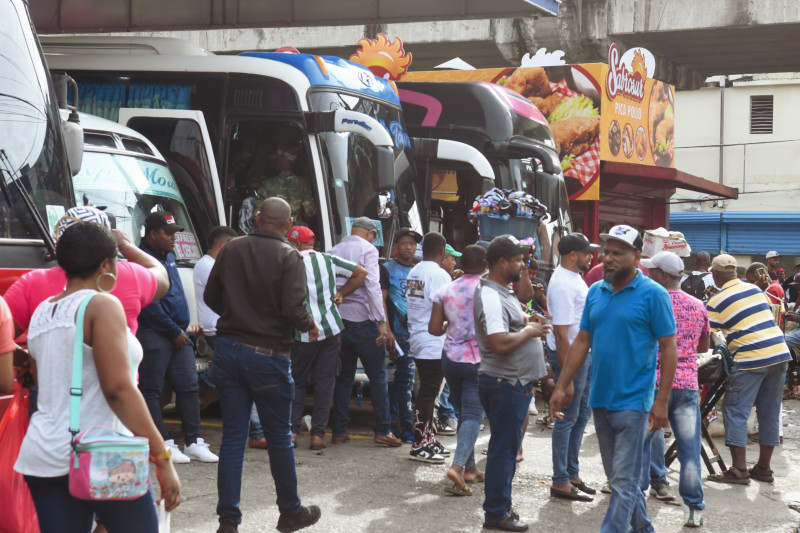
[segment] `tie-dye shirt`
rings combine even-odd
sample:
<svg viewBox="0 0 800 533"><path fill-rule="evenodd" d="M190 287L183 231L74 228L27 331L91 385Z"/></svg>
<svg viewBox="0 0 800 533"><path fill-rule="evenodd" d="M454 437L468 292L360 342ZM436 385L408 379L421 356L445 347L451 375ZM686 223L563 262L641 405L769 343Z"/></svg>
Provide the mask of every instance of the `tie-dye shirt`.
<svg viewBox="0 0 800 533"><path fill-rule="evenodd" d="M479 350L475 334L473 309L475 290L480 281L480 275L465 274L457 280L447 284L440 288L434 296L433 302L443 306L445 318L448 322L444 351L447 357L453 362L475 364L481 361Z"/></svg>
<svg viewBox="0 0 800 533"><path fill-rule="evenodd" d="M672 389L698 389L697 346L700 339L710 335L709 321L705 306L701 301L678 289L667 289L672 301L674 314L677 327L676 339L678 358L677 366ZM657 383L660 384L660 372L661 352L659 351L659 359Z"/></svg>

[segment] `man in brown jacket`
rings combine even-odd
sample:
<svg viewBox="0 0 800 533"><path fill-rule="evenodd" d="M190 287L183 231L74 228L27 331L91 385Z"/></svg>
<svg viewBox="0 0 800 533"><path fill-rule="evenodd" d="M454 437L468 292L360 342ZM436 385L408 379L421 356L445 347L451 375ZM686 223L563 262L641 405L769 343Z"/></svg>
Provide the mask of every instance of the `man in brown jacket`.
<svg viewBox="0 0 800 533"><path fill-rule="evenodd" d="M294 384L291 373L290 357L295 331L308 332L311 340L318 338L319 330L306 308L306 276L301 257L284 236L293 223L289 204L279 198L267 198L260 205L256 217L258 229L248 235L234 239L220 251L210 275L204 295L205 303L219 316L211 376L219 392L223 431L218 472L218 513L220 521L219 533L235 533L241 520L240 499L243 464L251 405L255 402L268 445L271 472L275 483L280 517L276 528L282 532L296 531L317 522L322 514L318 506L302 506L299 498L291 433L291 409L294 396Z"/></svg>

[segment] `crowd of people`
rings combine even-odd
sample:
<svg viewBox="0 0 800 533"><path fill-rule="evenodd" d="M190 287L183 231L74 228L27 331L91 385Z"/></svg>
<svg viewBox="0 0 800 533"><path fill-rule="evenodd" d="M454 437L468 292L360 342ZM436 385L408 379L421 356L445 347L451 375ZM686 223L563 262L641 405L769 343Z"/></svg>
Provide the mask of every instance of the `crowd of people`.
<svg viewBox="0 0 800 533"><path fill-rule="evenodd" d="M313 230L292 220L296 210L282 199L270 196L255 206L253 230L241 237L225 226L210 231L207 253L194 268L194 288L203 338L213 350L212 366L199 380L218 392L223 428L218 457L202 438L194 348L188 333L189 309L172 250L179 227L168 213L151 213L139 247L111 226L103 212L89 207L73 208L56 225L58 267L26 273L0 300L0 387L7 390L13 382L14 339L28 341L37 403L15 467L29 487L43 533L98 531L158 531L154 490L136 499L82 500L70 490L70 414L72 345L78 328L83 328L83 387L80 408L83 424L146 437L167 511L178 507L181 487L173 463L217 462L219 533L236 532L241 521L242 476L246 447L267 448L280 516L276 528L283 533L309 527L321 518L321 508L300 501L295 462L309 380L315 387L308 445L313 451L348 443L349 409L359 360L369 381L374 419L374 444L395 448L410 442L409 459L438 466L452 456L446 493L468 497L475 483L484 483L484 529L526 532L527 528L512 504L512 485L533 398L544 393L552 423L552 498L590 503L598 492L581 478L579 457L586 426L593 417L610 499L600 532L653 531L645 499L646 491L661 500L675 499L666 480L665 427L675 436L680 470L679 490L686 527L702 527L705 506L702 478L698 354L709 352L711 331L722 333L733 360L721 410L733 465L708 480L737 485L774 481L770 456L780 441L781 399L790 347L800 346L800 329L783 335L783 321L800 320L784 305L797 295L800 271L788 282L776 252L766 254L768 264L754 263L741 272L733 256L697 253L694 271L685 273L683 260L670 251L642 258L642 235L631 226L619 225L602 234L602 263L591 267L600 247L578 232L562 236L557 244L560 261L547 284L539 278L531 247L509 234L454 250L438 232L421 235L408 227L395 231L390 260L382 263L373 241L381 229L367 217L355 218L350 233L326 253L319 250ZM183 450L169 434L162 418L162 396L167 383L173 392L182 430ZM746 466L747 419L754 404L759 418L759 458L751 469ZM476 464L475 444L486 418L491 432L484 472ZM89 302L83 324L74 320L83 299L94 292L104 293ZM454 433L458 441L453 455L436 437ZM387 381L386 355L395 367L392 384ZM329 421L332 438L324 440Z"/></svg>

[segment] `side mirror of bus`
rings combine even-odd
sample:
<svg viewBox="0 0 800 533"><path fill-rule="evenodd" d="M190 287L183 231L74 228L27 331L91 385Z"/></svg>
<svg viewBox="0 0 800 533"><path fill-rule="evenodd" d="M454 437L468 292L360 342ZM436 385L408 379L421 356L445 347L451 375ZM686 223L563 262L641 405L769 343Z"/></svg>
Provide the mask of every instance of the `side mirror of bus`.
<svg viewBox="0 0 800 533"><path fill-rule="evenodd" d="M66 151L69 165L73 176L77 175L81 169L84 150L84 134L83 129L79 121L77 112L71 112L68 120L62 122L62 128Z"/></svg>
<svg viewBox="0 0 800 533"><path fill-rule="evenodd" d="M391 148L383 146L375 146L375 164L373 168L373 188L379 192L390 190L395 187L394 164L394 154Z"/></svg>
<svg viewBox="0 0 800 533"><path fill-rule="evenodd" d="M504 157L511 159L524 159L533 157L541 162L543 170L551 174L561 174L561 169L560 162L555 151L550 151L544 147L532 143L528 141L522 141L515 138L493 146L495 152Z"/></svg>

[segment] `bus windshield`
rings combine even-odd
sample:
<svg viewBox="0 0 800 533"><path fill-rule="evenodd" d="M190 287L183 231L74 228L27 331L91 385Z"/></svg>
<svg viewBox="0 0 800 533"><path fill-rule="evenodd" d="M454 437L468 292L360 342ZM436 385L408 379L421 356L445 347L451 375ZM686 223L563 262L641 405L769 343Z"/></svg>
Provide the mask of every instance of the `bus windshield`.
<svg viewBox="0 0 800 533"><path fill-rule="evenodd" d="M153 211L164 211L173 214L176 223L185 230L176 234L175 256L177 260L197 261L202 255L193 226L175 180L167 167L159 160L128 155L96 152L85 152L81 170L74 178L76 200L79 204L85 200L105 210L115 227L131 235L137 244L144 235L144 220Z"/></svg>
<svg viewBox="0 0 800 533"><path fill-rule="evenodd" d="M404 125L400 108L386 102L355 93L350 93L321 90L310 94L310 103L313 111L332 111L343 109L361 112L374 118L387 129L394 141L395 165L395 189L380 195L374 188L372 179L373 169L376 163L374 146L359 134L327 132L320 134L322 156L326 169L336 241L349 234L351 222L355 217L366 216L381 223L382 234L377 237L374 243L378 247L391 239L392 228L409 226L421 231L421 220L417 198L418 185L410 152L410 142Z"/></svg>
<svg viewBox="0 0 800 533"><path fill-rule="evenodd" d="M41 234L29 209L21 197L21 189L25 190L42 219L48 222L51 230L58 219L71 204L68 166L60 132L59 120L43 59L29 20L24 2L20 0L0 2L0 102L0 147L5 157L0 158L0 175L7 185L0 196L0 238L42 239Z"/></svg>

